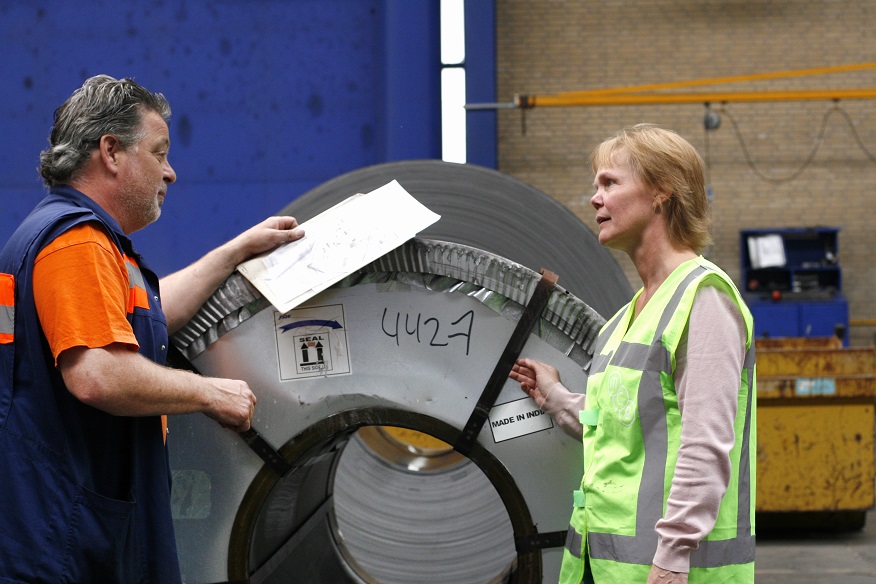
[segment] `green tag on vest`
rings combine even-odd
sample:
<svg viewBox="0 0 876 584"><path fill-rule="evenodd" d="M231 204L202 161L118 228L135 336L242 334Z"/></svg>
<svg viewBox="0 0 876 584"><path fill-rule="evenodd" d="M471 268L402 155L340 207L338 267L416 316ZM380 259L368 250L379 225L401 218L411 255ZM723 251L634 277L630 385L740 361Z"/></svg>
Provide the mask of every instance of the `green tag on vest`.
<svg viewBox="0 0 876 584"><path fill-rule="evenodd" d="M579 411L579 421L584 425L594 427L598 425L599 415L600 409L591 409L589 410L583 410Z"/></svg>

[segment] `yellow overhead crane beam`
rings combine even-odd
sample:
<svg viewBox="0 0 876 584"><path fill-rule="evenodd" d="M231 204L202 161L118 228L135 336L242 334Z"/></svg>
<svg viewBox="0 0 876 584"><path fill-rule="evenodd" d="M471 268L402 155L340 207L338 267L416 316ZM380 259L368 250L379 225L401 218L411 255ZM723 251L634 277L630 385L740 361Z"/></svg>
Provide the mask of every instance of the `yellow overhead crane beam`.
<svg viewBox="0 0 876 584"><path fill-rule="evenodd" d="M871 99L876 98L876 88L861 89L758 91L744 92L715 92L659 94L625 94L599 93L588 95L580 95L568 96L563 94L545 95L515 95L515 107L526 109L537 107L634 105L667 104L750 102L766 102L787 101Z"/></svg>
<svg viewBox="0 0 876 584"><path fill-rule="evenodd" d="M707 103L824 100L876 99L876 87L852 89L818 89L745 91L664 92L674 90L702 86L777 79L876 69L876 62L868 62L826 67L704 79L549 94L515 94L513 104L467 104L466 109L482 109L551 107L574 106Z"/></svg>

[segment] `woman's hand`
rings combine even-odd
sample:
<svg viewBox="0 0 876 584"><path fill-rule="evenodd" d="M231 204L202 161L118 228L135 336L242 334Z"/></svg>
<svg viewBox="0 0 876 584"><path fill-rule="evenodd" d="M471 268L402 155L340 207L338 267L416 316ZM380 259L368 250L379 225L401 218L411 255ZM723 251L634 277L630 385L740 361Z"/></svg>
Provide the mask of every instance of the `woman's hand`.
<svg viewBox="0 0 876 584"><path fill-rule="evenodd" d="M522 390L535 400L538 407L543 407L546 398L549 391L560 379L557 369L544 363L532 359L522 358L517 360L509 375L513 379L519 383Z"/></svg>
<svg viewBox="0 0 876 584"><path fill-rule="evenodd" d="M674 572L660 568L653 564L646 584L687 584L688 580L688 573Z"/></svg>

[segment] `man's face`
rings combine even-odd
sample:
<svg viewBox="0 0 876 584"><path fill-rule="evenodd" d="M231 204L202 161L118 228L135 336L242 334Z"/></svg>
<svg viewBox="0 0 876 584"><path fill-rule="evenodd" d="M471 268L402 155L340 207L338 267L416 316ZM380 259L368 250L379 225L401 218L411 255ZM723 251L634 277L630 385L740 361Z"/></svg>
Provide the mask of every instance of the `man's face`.
<svg viewBox="0 0 876 584"><path fill-rule="evenodd" d="M144 137L125 151L124 162L119 177L121 181L119 205L124 209L125 218L123 227L129 233L143 228L159 218L168 186L176 180L176 175L168 160L168 154L170 145L168 126L157 112L149 111L143 114L141 128L144 133Z"/></svg>

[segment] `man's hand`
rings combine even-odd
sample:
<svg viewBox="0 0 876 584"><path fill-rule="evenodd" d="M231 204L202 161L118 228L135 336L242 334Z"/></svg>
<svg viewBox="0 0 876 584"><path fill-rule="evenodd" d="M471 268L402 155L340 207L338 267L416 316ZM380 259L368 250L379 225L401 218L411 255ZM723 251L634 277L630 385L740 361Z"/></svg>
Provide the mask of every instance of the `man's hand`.
<svg viewBox="0 0 876 584"><path fill-rule="evenodd" d="M234 260L235 265L254 255L271 250L282 244L297 240L304 236L304 231L298 227L298 223L295 218L287 216L275 216L267 219L245 231L233 239L226 245L235 249Z"/></svg>
<svg viewBox="0 0 876 584"><path fill-rule="evenodd" d="M652 566L648 577L647 584L687 584L688 580L688 573L672 572L653 565Z"/></svg>
<svg viewBox="0 0 876 584"><path fill-rule="evenodd" d="M214 389L212 402L205 414L218 422L221 426L240 432L245 431L250 428L255 406L257 400L245 381L217 378L204 378Z"/></svg>

